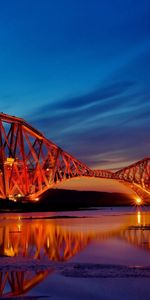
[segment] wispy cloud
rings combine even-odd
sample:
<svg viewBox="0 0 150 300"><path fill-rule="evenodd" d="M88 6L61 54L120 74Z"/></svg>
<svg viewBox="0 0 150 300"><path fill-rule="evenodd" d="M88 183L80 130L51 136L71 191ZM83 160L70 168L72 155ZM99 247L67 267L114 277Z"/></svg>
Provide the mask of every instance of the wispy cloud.
<svg viewBox="0 0 150 300"><path fill-rule="evenodd" d="M103 89L100 88L85 94L86 95L81 95L61 101L60 105L56 104L43 105L40 109L34 111L28 118L31 123L41 130L52 140L68 151L93 167L111 168L120 167L135 160L147 155L149 151L145 148L149 142L147 138L147 131L143 132L143 126L146 126L146 121L149 115L150 107L148 99L148 95L144 96L147 101L141 101L141 97L140 93L135 93L134 88L137 83L134 81L119 82L114 85L109 85ZM136 120L136 128L134 128L135 119ZM145 147L142 146L144 142ZM138 117L139 123L137 122Z"/></svg>

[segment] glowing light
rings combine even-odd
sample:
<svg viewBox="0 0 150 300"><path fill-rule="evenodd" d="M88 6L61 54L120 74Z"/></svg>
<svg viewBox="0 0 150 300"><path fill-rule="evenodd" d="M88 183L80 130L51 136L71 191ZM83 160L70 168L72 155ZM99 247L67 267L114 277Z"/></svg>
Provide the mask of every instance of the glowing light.
<svg viewBox="0 0 150 300"><path fill-rule="evenodd" d="M137 197L139 198L136 198L136 203L137 205L141 205L142 203L142 202L141 198Z"/></svg>
<svg viewBox="0 0 150 300"><path fill-rule="evenodd" d="M139 210L137 213L137 217L138 225L142 224L141 223L141 212Z"/></svg>
<svg viewBox="0 0 150 300"><path fill-rule="evenodd" d="M21 224L18 224L18 230L20 233L21 229Z"/></svg>
<svg viewBox="0 0 150 300"><path fill-rule="evenodd" d="M18 199L19 198L23 196L20 194L17 195Z"/></svg>
<svg viewBox="0 0 150 300"><path fill-rule="evenodd" d="M14 158L8 157L7 158L5 162L5 164L9 165L11 168L14 162Z"/></svg>
<svg viewBox="0 0 150 300"><path fill-rule="evenodd" d="M33 200L35 201L39 201L39 198L38 197Z"/></svg>

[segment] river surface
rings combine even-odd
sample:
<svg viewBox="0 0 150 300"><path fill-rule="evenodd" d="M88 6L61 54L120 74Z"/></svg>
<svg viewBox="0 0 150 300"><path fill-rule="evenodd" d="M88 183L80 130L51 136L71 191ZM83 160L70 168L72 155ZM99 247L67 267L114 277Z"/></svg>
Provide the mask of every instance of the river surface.
<svg viewBox="0 0 150 300"><path fill-rule="evenodd" d="M13 214L0 214L0 288L1 298L32 299L52 299L56 300L65 299L67 300L72 299L95 299L99 300L150 299L150 208L139 208L131 207L129 208L105 208L94 210L87 210L68 212L57 212Z"/></svg>

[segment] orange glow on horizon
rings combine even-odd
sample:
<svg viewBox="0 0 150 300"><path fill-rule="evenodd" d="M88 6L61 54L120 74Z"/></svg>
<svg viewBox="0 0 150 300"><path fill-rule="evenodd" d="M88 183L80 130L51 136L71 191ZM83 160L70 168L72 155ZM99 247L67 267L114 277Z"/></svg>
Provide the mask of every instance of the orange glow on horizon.
<svg viewBox="0 0 150 300"><path fill-rule="evenodd" d="M134 195L134 192L130 189L119 182L113 179L108 179L92 177L77 177L70 179L57 183L56 187L53 188L60 189L76 190L81 191L92 191L103 192L101 191L108 192L113 192L124 193L129 195Z"/></svg>

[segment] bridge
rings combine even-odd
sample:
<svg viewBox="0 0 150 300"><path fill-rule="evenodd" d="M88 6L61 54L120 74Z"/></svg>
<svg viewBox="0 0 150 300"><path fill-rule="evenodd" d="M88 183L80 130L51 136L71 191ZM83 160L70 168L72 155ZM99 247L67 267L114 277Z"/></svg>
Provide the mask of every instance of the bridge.
<svg viewBox="0 0 150 300"><path fill-rule="evenodd" d="M150 197L150 158L146 158L116 172L112 172L107 170L92 170L85 164L63 150L51 141L46 138L42 133L34 128L21 118L0 113L0 198L5 199L10 199L15 200L23 198L27 200L38 200L41 195L46 191L52 188L60 181L79 176L85 176L112 179L118 180L131 188L142 198Z"/></svg>
<svg viewBox="0 0 150 300"><path fill-rule="evenodd" d="M106 178L116 179L117 180L131 189L142 199L150 198L150 158L145 158L141 160L121 169L115 172L113 172L105 170L94 170L94 175L95 177Z"/></svg>

